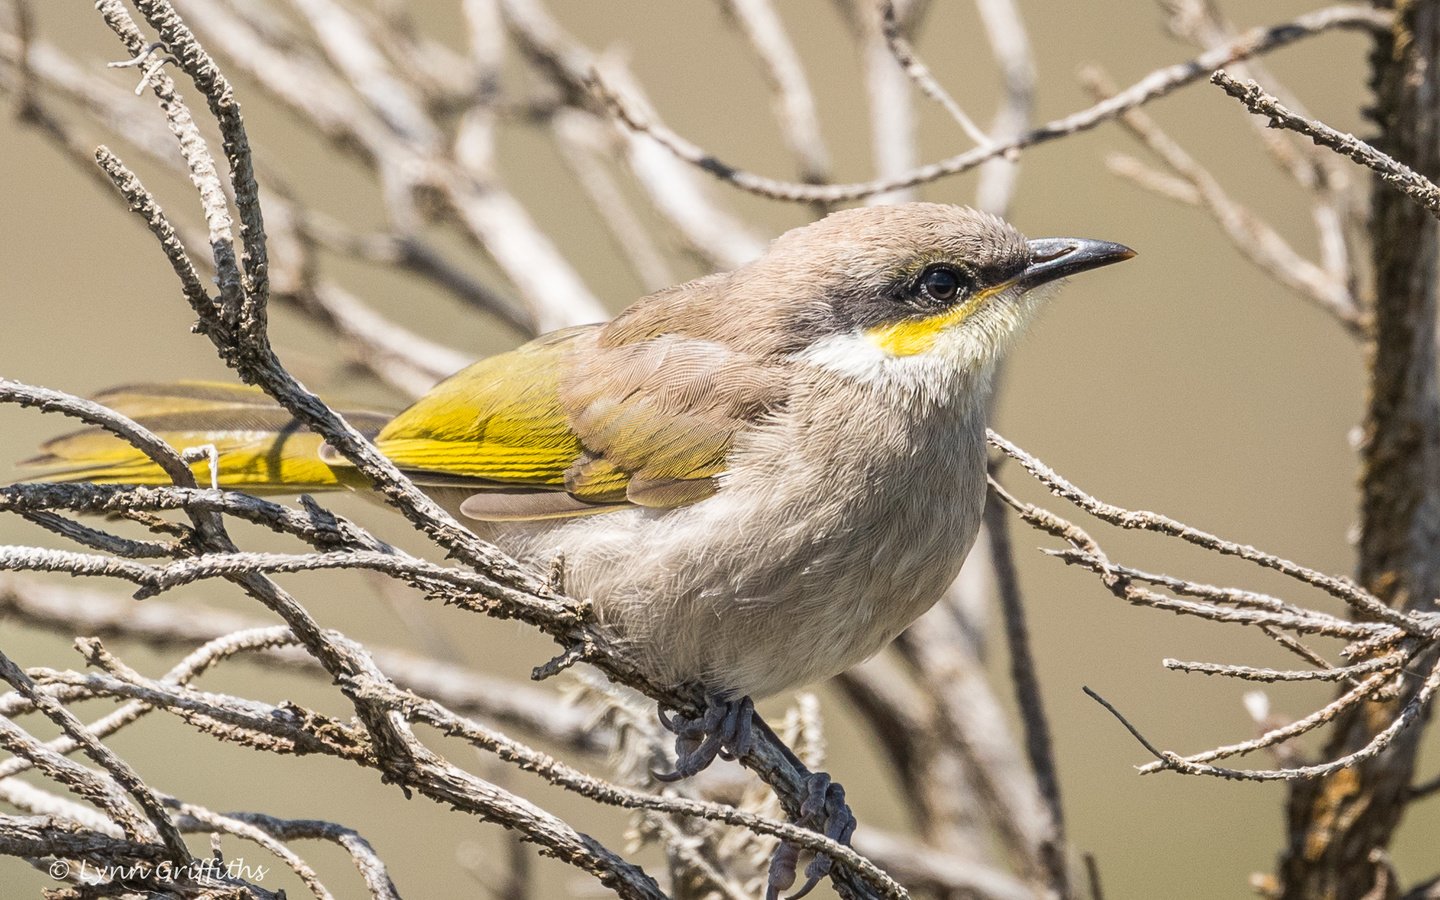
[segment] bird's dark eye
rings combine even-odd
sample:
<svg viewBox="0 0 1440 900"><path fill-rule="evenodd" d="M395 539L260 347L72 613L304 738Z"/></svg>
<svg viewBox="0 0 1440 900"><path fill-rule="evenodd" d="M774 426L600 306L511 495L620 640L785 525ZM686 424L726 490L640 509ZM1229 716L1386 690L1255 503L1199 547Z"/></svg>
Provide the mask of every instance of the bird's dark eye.
<svg viewBox="0 0 1440 900"><path fill-rule="evenodd" d="M963 293L967 293L971 287L971 279L964 273L949 266L937 265L928 268L923 272L917 284L919 299L934 304L949 304Z"/></svg>

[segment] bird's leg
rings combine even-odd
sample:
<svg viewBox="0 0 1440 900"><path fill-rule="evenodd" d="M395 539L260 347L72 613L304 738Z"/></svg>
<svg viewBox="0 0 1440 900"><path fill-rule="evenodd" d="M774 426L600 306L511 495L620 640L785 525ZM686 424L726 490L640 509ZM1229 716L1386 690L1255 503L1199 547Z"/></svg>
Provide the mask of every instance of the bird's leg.
<svg viewBox="0 0 1440 900"><path fill-rule="evenodd" d="M827 773L817 772L808 777L806 787L807 795L802 804L796 823L812 829L842 844L848 844L857 823L845 800L845 788L833 781ZM787 889L794 883L800 850L798 846L783 839L773 855L769 872L766 896L767 900L777 900L781 891ZM798 900L808 894L830 871L833 861L827 854L816 855L805 871L806 881L799 891L788 896L787 900Z"/></svg>
<svg viewBox="0 0 1440 900"><path fill-rule="evenodd" d="M651 773L660 781L670 783L695 775L710 765L717 756L724 759L733 759L748 752L753 743L752 722L753 704L748 696L730 701L710 694L707 698L707 708L700 716L691 718L668 712L662 707L659 711L660 722L676 736L675 745L677 759L675 770L667 773Z"/></svg>

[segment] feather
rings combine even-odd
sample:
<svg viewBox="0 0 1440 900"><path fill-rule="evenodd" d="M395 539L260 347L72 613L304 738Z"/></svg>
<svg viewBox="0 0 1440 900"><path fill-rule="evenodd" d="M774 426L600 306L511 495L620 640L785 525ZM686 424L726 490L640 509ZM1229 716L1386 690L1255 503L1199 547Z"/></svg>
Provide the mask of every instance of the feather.
<svg viewBox="0 0 1440 900"><path fill-rule="evenodd" d="M639 334L627 341L607 341L608 326L582 326L545 336L515 350L477 363L448 379L389 424L377 438L378 448L422 485L477 489L461 508L468 517L490 521L556 518L641 506L666 509L692 504L714 494L737 435L781 404L789 379L779 363L769 363L714 341L671 334ZM339 465L332 450L321 457Z"/></svg>
<svg viewBox="0 0 1440 900"><path fill-rule="evenodd" d="M606 512L625 505L588 503L561 491L513 491L495 490L477 493L465 499L460 506L461 514L472 519L491 522L524 521L564 518Z"/></svg>
<svg viewBox="0 0 1440 900"><path fill-rule="evenodd" d="M217 450L221 485L263 490L315 489L344 486L349 481L320 458L321 439L296 421L258 388L207 382L181 382L170 384L136 384L109 389L94 399L150 429L178 451L209 445ZM21 467L36 470L28 480L57 480L133 484L170 484L170 478L141 452L103 429L89 428L55 438L42 446L43 454L21 462ZM355 411L345 413L347 419L364 433L376 434L389 417L382 413ZM209 481L208 460L191 466L201 484Z"/></svg>
<svg viewBox="0 0 1440 900"><path fill-rule="evenodd" d="M708 291L722 287L723 279L704 279L685 288L653 295L612 326L582 326L553 332L512 351L482 360L451 376L393 419L374 413L350 413L347 418L374 437L378 449L421 486L475 490L462 511L473 518L497 521L552 518L633 507L672 508L693 504L715 493L737 436L782 405L791 380L783 358L744 352L723 341L672 332L668 327L697 305L721 306ZM360 484L352 465L256 388L215 383L133 384L107 391L100 400L151 428L179 449L213 444L218 449L221 484L284 492ZM33 463L51 477L125 483L167 483L162 472L131 447L94 428L51 441ZM197 476L206 477L206 462L196 463Z"/></svg>

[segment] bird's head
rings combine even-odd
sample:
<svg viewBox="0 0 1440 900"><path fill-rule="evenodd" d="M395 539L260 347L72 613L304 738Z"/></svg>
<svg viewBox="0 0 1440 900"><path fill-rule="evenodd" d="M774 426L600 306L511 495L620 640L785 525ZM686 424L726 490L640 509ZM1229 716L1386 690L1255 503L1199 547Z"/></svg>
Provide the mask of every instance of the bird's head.
<svg viewBox="0 0 1440 900"><path fill-rule="evenodd" d="M998 217L963 207L927 203L843 210L780 237L762 258L734 274L729 296L751 298L769 321L763 339L831 368L863 374L881 368L905 370L908 361L965 372L987 369L1030 320L1051 286L1064 277L1133 257L1134 251L1118 243L1075 238L1028 239Z"/></svg>

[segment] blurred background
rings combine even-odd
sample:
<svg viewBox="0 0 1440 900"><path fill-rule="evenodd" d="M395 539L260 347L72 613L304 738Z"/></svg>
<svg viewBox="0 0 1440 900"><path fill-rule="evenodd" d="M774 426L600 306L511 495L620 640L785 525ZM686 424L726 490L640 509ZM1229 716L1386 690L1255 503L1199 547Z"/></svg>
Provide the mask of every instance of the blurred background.
<svg viewBox="0 0 1440 900"><path fill-rule="evenodd" d="M1107 156L1145 151L1113 123L1024 152L1011 219L1027 235L1100 237L1134 246L1138 259L1071 284L1010 359L995 427L1084 488L1110 502L1156 511L1331 573L1351 572L1356 466L1349 439L1362 411L1362 350L1334 321L1244 261L1203 211L1164 200L1111 173ZM1134 773L1147 754L1080 689L1087 684L1111 699L1158 745L1185 752L1252 736L1255 726L1240 703L1246 686L1163 671L1162 657L1271 664L1284 658L1259 634L1125 606L1090 577L1038 552L1045 539L1019 526L1013 532L1073 847L1094 854L1109 898L1245 896L1251 872L1269 872L1282 839L1285 787ZM0 375L84 395L133 380L230 379L207 340L187 332L192 317L153 238L97 181L15 117L11 92L0 128ZM161 788L219 809L255 808L279 815L337 819L373 841L407 897L476 893L509 852L502 831L417 798L405 803L371 773L323 759L274 759L204 737L158 714L109 742ZM795 173L770 112L771 97L747 44L715 5L553 0L549 9L588 48L624 59L667 124L726 162L784 179ZM354 575L281 578L320 620L365 641L405 644L521 681L553 648L521 625L480 619ZM1196 52L1165 32L1163 11L1149 3L1059 4L1021 1L1037 69L1036 123L1090 105L1076 71L1099 62L1120 86ZM1245 203L1312 259L1317 253L1308 200L1264 155L1242 108L1203 80L1149 106L1147 111ZM495 168L612 313L645 293L550 143L521 121L499 127ZM367 172L233 71L258 161L308 204L361 230L384 226L383 199ZM825 0L778 4L810 78L837 181L867 180L873 173L862 70L843 16ZM326 273L389 318L474 358L516 345L519 332L395 271L329 255ZM1367 40L1357 33L1327 33L1270 55L1265 62L1327 123L1363 135ZM915 44L938 78L981 124L989 122L1000 82L975 11L969 4L933 4ZM309 386L339 403L401 408L406 398L347 367L326 333L281 308L270 330L284 361ZM868 736L822 684L830 772L845 785L862 826L906 827ZM1187 551L1168 541L1094 528L1113 558L1198 580L1278 592L1301 603L1327 605L1254 568ZM95 13L74 3L33 3L36 32L115 84L132 88L136 72L103 68L124 54ZM235 662L205 683L270 701L288 698L340 714L330 690L310 680ZM627 819L475 760L476 768L617 846ZM0 621L0 645L23 666L80 667L67 636ZM66 423L0 405L0 478ZM811 218L812 210L715 186L715 195L760 234L769 237ZM1403 827L1394 862L1407 881L1431 873L1440 803L1434 800ZM970 144L941 108L916 97L921 161L952 155ZM115 143L176 217L197 222L197 202L187 186ZM458 0L408 3L423 32L462 49L465 31ZM536 859L537 897L591 896L599 885L555 862ZM1303 0L1218 4L1238 27L1279 22L1314 7ZM334 505L411 550L420 548L399 519L348 496ZM0 894L29 897L54 882L10 857L0 858ZM1329 688L1281 687L1268 692L1277 714L1304 715L1327 697ZM214 583L167 596L260 615L239 593ZM973 202L975 172L923 186L924 200ZM336 886L360 888L338 850L318 849L311 858ZM56 545L53 537L3 516L0 542ZM474 250L440 233L434 237L479 278L495 278ZM146 673L162 671L175 657L118 645L124 659ZM677 281L705 273L673 243L663 249ZM148 91L112 115L161 120ZM1002 645L990 655L998 695L1010 697ZM1047 500L1015 469L1004 478L1024 498ZM1421 777L1437 770L1433 732ZM126 597L123 585L85 584ZM284 546L258 534L248 546Z"/></svg>

